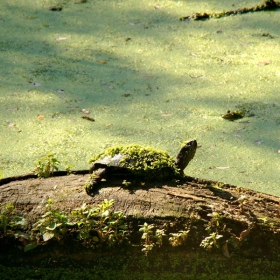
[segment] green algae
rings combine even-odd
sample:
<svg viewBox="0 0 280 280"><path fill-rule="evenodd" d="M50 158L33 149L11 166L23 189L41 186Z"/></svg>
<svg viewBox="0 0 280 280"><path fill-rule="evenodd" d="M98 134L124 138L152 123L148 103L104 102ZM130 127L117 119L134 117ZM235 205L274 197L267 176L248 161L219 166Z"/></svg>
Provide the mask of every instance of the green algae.
<svg viewBox="0 0 280 280"><path fill-rule="evenodd" d="M267 260L237 259L225 259L216 255L215 256L203 253L177 252L159 252L146 256L134 252L128 253L124 251L120 251L116 258L115 254L104 257L98 257L80 262L74 262L68 259L61 260L60 265L55 265L57 259L53 258L37 261L37 264L33 264L13 267L0 265L1 276L3 280L10 279L93 279L131 279L132 274L134 279L204 279L252 279L278 279L278 275L279 263Z"/></svg>
<svg viewBox="0 0 280 280"><path fill-rule="evenodd" d="M185 139L196 138L201 147L187 170L188 175L227 182L265 192L279 195L279 111L278 85L279 81L278 37L279 12L263 12L202 22L177 22L182 13L191 14L197 11L214 12L254 6L260 1L238 1L224 3L220 1L160 1L159 8L155 9L156 4L149 1L89 1L78 5L71 1L9 1L5 0L1 2L0 21L1 40L0 45L1 64L0 87L0 137L1 147L0 162L1 172L5 177L30 172L39 158L48 153L55 153L63 166L74 164L74 169L86 169L89 156L113 145L135 143L152 146L176 154L179 143ZM233 110L240 104L254 102L261 105L254 110L255 116L241 120L249 123L223 121L221 115L228 110ZM97 120L93 123L81 118L83 108L91 111L89 116ZM61 5L63 11L49 11L50 6ZM44 120L37 119L39 114L44 115ZM264 141L257 146L255 141Z"/></svg>

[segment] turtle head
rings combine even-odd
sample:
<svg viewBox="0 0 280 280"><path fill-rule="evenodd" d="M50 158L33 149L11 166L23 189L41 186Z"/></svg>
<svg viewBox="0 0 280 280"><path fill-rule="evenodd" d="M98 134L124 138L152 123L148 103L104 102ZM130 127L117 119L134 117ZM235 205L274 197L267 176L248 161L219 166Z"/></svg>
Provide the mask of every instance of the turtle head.
<svg viewBox="0 0 280 280"><path fill-rule="evenodd" d="M196 152L197 146L197 141L195 140L190 140L184 144L180 150L176 158L176 164L177 166L180 170L183 175L184 168L185 169L189 163L193 158Z"/></svg>

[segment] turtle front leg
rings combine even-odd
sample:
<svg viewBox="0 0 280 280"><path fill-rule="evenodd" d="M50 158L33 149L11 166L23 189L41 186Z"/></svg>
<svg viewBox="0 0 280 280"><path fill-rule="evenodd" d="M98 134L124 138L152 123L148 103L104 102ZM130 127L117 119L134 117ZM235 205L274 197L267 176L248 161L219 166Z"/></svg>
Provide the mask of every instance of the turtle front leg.
<svg viewBox="0 0 280 280"><path fill-rule="evenodd" d="M88 180L85 185L85 189L88 195L92 194L95 191L96 187L100 184L101 180L105 177L106 172L106 168L99 168L91 174L89 179Z"/></svg>

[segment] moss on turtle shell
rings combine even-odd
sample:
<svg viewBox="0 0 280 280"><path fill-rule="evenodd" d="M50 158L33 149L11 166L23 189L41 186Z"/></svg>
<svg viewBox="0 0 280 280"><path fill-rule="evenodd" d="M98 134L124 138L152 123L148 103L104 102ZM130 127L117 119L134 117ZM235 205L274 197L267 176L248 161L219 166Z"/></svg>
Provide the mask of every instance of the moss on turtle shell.
<svg viewBox="0 0 280 280"><path fill-rule="evenodd" d="M107 156L111 156L112 157L118 154L125 155L120 161L120 167L126 169L136 176L144 177L147 179L155 178L153 179L161 179L171 177L175 177L180 176L180 171L177 167L174 158L165 151L158 150L153 148L132 144L134 145L120 146L116 146L109 148L105 150L101 153L92 158L89 162L92 163Z"/></svg>

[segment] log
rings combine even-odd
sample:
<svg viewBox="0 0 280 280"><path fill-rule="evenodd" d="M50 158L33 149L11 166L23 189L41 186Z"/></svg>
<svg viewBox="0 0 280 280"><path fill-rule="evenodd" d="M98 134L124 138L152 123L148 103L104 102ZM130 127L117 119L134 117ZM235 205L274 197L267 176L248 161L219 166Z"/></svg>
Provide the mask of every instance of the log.
<svg viewBox="0 0 280 280"><path fill-rule="evenodd" d="M2 206L12 202L18 211L29 221L30 225L38 220L44 213L44 202L49 198L55 201L54 207L68 213L72 210L79 207L84 203L95 207L106 199L114 201L114 209L123 212L128 221L132 238L130 242L141 245L141 236L139 232L139 224L146 222L160 228L165 227L167 233L188 229L190 230L186 246L196 251L202 250L200 243L212 232L222 235L217 247L226 258L238 252L239 257L268 258L279 262L280 237L280 219L279 198L274 196L240 187L213 181L191 177L187 177L179 182L145 182L133 181L129 187L125 187L119 178L108 178L106 182L102 182L100 186L92 196L87 195L83 187L89 176L86 171L77 171L76 174L66 175L66 173L55 173L53 177L45 179L34 178L30 175L0 180L0 202ZM215 215L219 215L219 221L215 220ZM1 236L2 244L5 237Z"/></svg>

